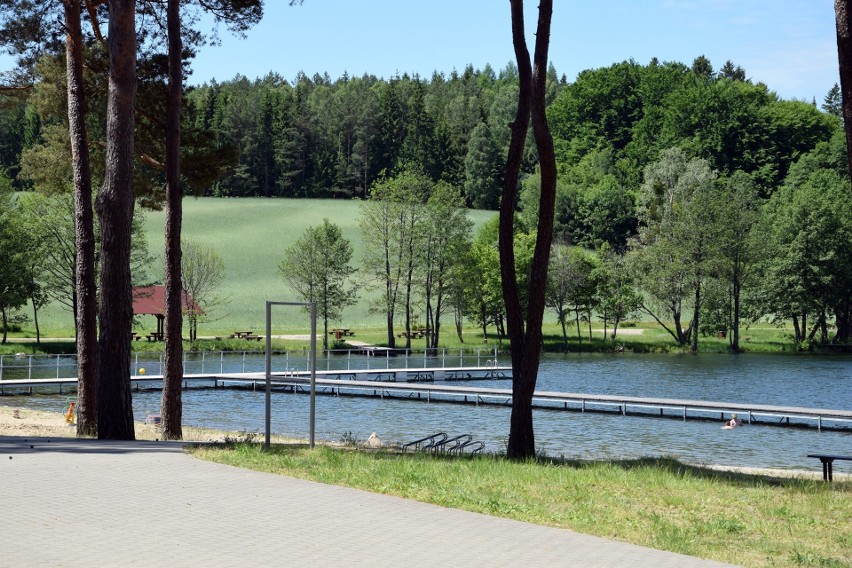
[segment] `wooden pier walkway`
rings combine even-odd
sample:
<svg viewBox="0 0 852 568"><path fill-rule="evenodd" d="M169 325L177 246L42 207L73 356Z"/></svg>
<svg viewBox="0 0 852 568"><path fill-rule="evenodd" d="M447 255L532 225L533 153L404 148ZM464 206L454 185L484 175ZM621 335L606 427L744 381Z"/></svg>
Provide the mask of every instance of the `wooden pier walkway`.
<svg viewBox="0 0 852 568"><path fill-rule="evenodd" d="M687 420L723 421L736 412L746 424L770 426L793 426L846 431L852 432L852 411L725 402L546 391L535 391L533 399L535 409L603 413ZM510 379L511 367L460 367L395 369L325 370L316 372L316 394L338 396L357 396L410 401L451 403L476 405L511 406L512 389L459 386L440 384L444 381ZM266 381L264 372L184 375L184 388L231 388L264 390ZM0 380L0 395L33 393L35 388L41 393L48 389L73 389L76 385L75 379ZM277 391L308 394L310 390L310 373L304 370L284 373L273 373L270 377L272 388ZM161 388L162 376L131 376L132 387L136 390Z"/></svg>

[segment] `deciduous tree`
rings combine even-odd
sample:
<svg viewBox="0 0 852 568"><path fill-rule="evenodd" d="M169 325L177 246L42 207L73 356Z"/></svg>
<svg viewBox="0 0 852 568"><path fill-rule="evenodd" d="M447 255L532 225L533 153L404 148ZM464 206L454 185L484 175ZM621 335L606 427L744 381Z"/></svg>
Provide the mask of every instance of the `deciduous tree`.
<svg viewBox="0 0 852 568"><path fill-rule="evenodd" d="M365 245L363 264L365 272L382 291L383 310L386 316L389 347L395 347L394 320L398 308L404 309L404 321L406 340L406 349L410 347L412 304L415 268L420 266L423 233L422 228L425 212L424 204L431 193L433 183L416 169L411 171L405 171L394 177L382 179L373 186L370 200L364 204L359 221Z"/></svg>
<svg viewBox="0 0 852 568"><path fill-rule="evenodd" d="M470 245L472 222L468 219L461 193L457 188L440 181L432 190L425 207L422 278L426 315L426 338L427 348L438 349L441 326L441 316L451 307L447 297L455 284L452 279L459 277L464 253Z"/></svg>
<svg viewBox="0 0 852 568"><path fill-rule="evenodd" d="M0 188L0 256L3 260L3 267L0 271L0 326L2 326L2 343L6 343L9 324L9 318L12 311L24 305L28 299L28 286L32 278L28 256L28 239L18 211L14 204L11 192Z"/></svg>
<svg viewBox="0 0 852 568"><path fill-rule="evenodd" d="M200 317L209 317L210 310L223 302L222 298L216 296L215 291L224 279L225 265L221 257L212 246L192 240L183 240L181 244L181 267L180 280L184 294L182 309L188 320L190 342L196 342L198 324ZM202 308L202 314L196 307ZM188 303L191 297L193 304Z"/></svg>
<svg viewBox="0 0 852 568"><path fill-rule="evenodd" d="M607 324L612 322L612 332L609 336L614 349L619 324L626 319L640 307L640 299L635 287L624 255L617 252L607 245L603 245L600 250L600 260L591 277L596 285L596 308L604 323L604 338L608 335Z"/></svg>
<svg viewBox="0 0 852 568"><path fill-rule="evenodd" d="M645 168L645 181L640 192L640 230L632 254L632 262L637 283L646 296L641 307L667 330L679 345L684 345L691 339L691 348L697 351L697 329L700 314L702 285L716 259L715 250L716 237L719 231L719 221L714 209L718 202L714 192L713 175L706 161L697 158L689 159L681 149L673 148L663 152L659 161ZM688 294L693 296L693 318L686 332L682 326L683 304ZM665 311L673 323L673 330L663 323L659 312L660 308Z"/></svg>
<svg viewBox="0 0 852 568"><path fill-rule="evenodd" d="M280 275L302 301L316 303L317 315L323 320L323 349L328 349L329 321L339 320L345 308L357 302L357 288L351 279L357 270L350 265L353 252L350 242L344 238L339 227L323 218L323 225L309 228L286 252L278 267Z"/></svg>
<svg viewBox="0 0 852 568"><path fill-rule="evenodd" d="M561 325L564 351L569 352L567 329L567 323L572 311L574 312L578 339L582 343L580 328L580 312L590 316L595 298L596 284L593 275L595 264L591 255L579 247L571 247L554 243L548 274L547 306L556 312L557 322Z"/></svg>

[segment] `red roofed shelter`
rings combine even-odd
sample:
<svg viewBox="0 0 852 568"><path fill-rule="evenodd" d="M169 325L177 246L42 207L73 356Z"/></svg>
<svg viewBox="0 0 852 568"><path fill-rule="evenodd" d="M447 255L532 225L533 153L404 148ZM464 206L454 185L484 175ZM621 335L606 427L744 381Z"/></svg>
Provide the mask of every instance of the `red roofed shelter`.
<svg viewBox="0 0 852 568"><path fill-rule="evenodd" d="M161 342L164 338L164 322L166 311L166 299L165 286L159 285L154 286L138 287L134 287L132 291L133 297L133 315L154 315L157 319L157 329L152 338ZM202 308L196 304L189 294L184 291L182 299L182 308L184 312L192 311L199 315L204 313Z"/></svg>

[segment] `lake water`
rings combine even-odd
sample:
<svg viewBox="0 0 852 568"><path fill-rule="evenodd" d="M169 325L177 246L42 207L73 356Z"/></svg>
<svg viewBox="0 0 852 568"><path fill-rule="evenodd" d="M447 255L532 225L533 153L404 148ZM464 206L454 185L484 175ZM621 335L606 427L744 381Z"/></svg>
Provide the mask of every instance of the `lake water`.
<svg viewBox="0 0 852 568"><path fill-rule="evenodd" d="M537 386L539 390L648 397L655 397L852 410L852 359L844 357L772 355L549 355L543 358ZM534 417L537 447L548 454L583 459L625 459L652 456L670 456L690 463L818 470L819 463L805 455L816 452L852 454L852 431L840 432L752 425L732 430L720 430L721 424L695 420L686 421L605 414L537 410ZM499 452L505 450L510 409L503 407L475 406L359 398L318 396L316 402L316 432L319 439L338 440L349 433L362 440L374 431L386 442L403 443L440 431L453 435L469 433L486 443L486 451ZM183 393L185 425L230 430L264 432L264 393L226 390L190 390ZM272 432L307 438L309 423L308 396L273 393ZM404 366L404 357L381 361L374 358L340 356L318 361L318 368ZM235 366L250 370L263 370L263 356L216 356L205 360L207 373ZM0 403L60 410L65 398L54 394L0 399ZM159 407L160 392L134 392L134 411L138 421ZM304 361L292 355L277 357L273 368L304 368ZM463 385L511 388L510 381L459 382ZM133 365L147 365L156 370L157 362L141 360ZM409 360L409 364L423 365L422 356ZM187 372L200 372L188 364ZM448 356L447 364L459 363ZM476 363L469 356L463 363ZM488 354L478 356L483 364Z"/></svg>

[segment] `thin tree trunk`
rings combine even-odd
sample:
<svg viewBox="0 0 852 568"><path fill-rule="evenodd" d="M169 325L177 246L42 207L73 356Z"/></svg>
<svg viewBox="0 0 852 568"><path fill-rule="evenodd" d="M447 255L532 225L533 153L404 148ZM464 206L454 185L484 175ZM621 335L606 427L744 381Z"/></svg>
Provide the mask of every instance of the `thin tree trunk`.
<svg viewBox="0 0 852 568"><path fill-rule="evenodd" d="M40 328L38 318L38 310L34 305L34 324L36 332L37 338L37 342L36 340L37 345L40 345Z"/></svg>
<svg viewBox="0 0 852 568"><path fill-rule="evenodd" d="M436 353L439 346L439 341L441 322L441 314L444 308L445 303L444 300L444 295L443 284L439 284L438 292L434 314L432 318L431 338L432 342L431 346Z"/></svg>
<svg viewBox="0 0 852 568"><path fill-rule="evenodd" d="M575 322L577 330L577 334L578 342L581 346L582 344L582 335L579 316L579 311L578 307L575 306Z"/></svg>
<svg viewBox="0 0 852 568"><path fill-rule="evenodd" d="M182 77L182 43L180 33L180 0L168 0L167 11L169 78L166 111L166 216L164 260L165 264L165 285L166 301L164 371L161 408L163 439L182 440L182 401L181 384L183 379L182 314L183 296L181 272L182 190L180 175L181 121Z"/></svg>
<svg viewBox="0 0 852 568"><path fill-rule="evenodd" d="M328 287L328 281L323 281L323 294L321 310L323 321L323 351L328 352L328 340L329 336L328 325L329 318L328 317L329 310L327 300L329 296Z"/></svg>
<svg viewBox="0 0 852 568"><path fill-rule="evenodd" d="M692 326L692 334L690 351L694 354L698 352L698 335L699 325L700 307L701 295L700 291L701 289L700 284L696 286L695 293L694 312Z"/></svg>
<svg viewBox="0 0 852 568"><path fill-rule="evenodd" d="M731 348L734 353L739 353L740 351L739 339L740 313L740 289L738 271L735 275L733 294L734 295L733 299L734 303L733 310L732 341Z"/></svg>
<svg viewBox="0 0 852 568"><path fill-rule="evenodd" d="M36 340L37 345L40 345L40 330L38 318L38 308L35 299L31 297L31 300L33 308L33 317L34 325L36 333Z"/></svg>
<svg viewBox="0 0 852 568"><path fill-rule="evenodd" d="M590 311L587 315L588 331L590 345L593 341L592 321L592 315Z"/></svg>
<svg viewBox="0 0 852 568"><path fill-rule="evenodd" d="M686 344L687 340L686 334L684 333L682 324L681 319L681 315L680 311L673 311L673 317L674 325L676 332L676 338L678 345L683 346Z"/></svg>
<svg viewBox="0 0 852 568"><path fill-rule="evenodd" d="M513 43L518 64L519 80L519 98L516 118L511 127L511 137L505 173L500 211L499 230L502 287L510 340L513 372L513 399L507 455L512 460L532 459L535 455L532 402L540 359L543 315L545 306L545 291L553 228L556 178L555 153L545 114L546 70L552 12L552 0L540 0L533 68L531 65L524 35L523 0L511 0ZM541 189L536 243L531 267L526 326L524 324L514 264L513 228L514 222L514 207L524 142L531 121L539 158Z"/></svg>
<svg viewBox="0 0 852 568"><path fill-rule="evenodd" d="M406 335L405 346L406 350L411 350L411 306L412 284L412 269L410 266L406 281L405 304L405 329Z"/></svg>
<svg viewBox="0 0 852 568"><path fill-rule="evenodd" d="M645 311L649 315L666 331L671 335L676 342L680 343L680 339L677 333L681 333L680 329L674 330L670 328L652 311L644 304L640 304L640 309Z"/></svg>
<svg viewBox="0 0 852 568"><path fill-rule="evenodd" d="M388 245L386 241L385 246L385 261L386 289L386 317L387 329L388 347L392 349L395 348L394 321L394 313L395 293L393 289L391 278L391 270L390 266Z"/></svg>
<svg viewBox="0 0 852 568"><path fill-rule="evenodd" d="M463 317L460 310L454 309L454 321L458 339L460 343L464 343L463 336Z"/></svg>
<svg viewBox="0 0 852 568"><path fill-rule="evenodd" d="M567 325L564 311L560 306L558 313L558 318L561 325L562 332L563 338L563 343L565 352L569 352L569 347L567 335Z"/></svg>
<svg viewBox="0 0 852 568"><path fill-rule="evenodd" d="M66 30L67 105L73 170L75 223L75 260L74 305L78 377L77 398L77 436L93 436L97 434L98 416L97 391L97 308L95 258L94 217L92 209L92 194L87 132L85 122L86 105L83 78L81 7L80 0L66 0L64 5Z"/></svg>
<svg viewBox="0 0 852 568"><path fill-rule="evenodd" d="M837 343L848 343L850 334L850 321L852 314L852 298L848 294L839 304L835 311L835 316L836 332L833 340Z"/></svg>
<svg viewBox="0 0 852 568"><path fill-rule="evenodd" d="M109 50L110 70L106 124L106 166L103 184L96 203L101 229L101 286L98 356L98 437L102 439L135 440L130 387L130 338L132 319L132 304L130 258L131 229L134 203L133 180L136 72L135 0L109 0Z"/></svg>

